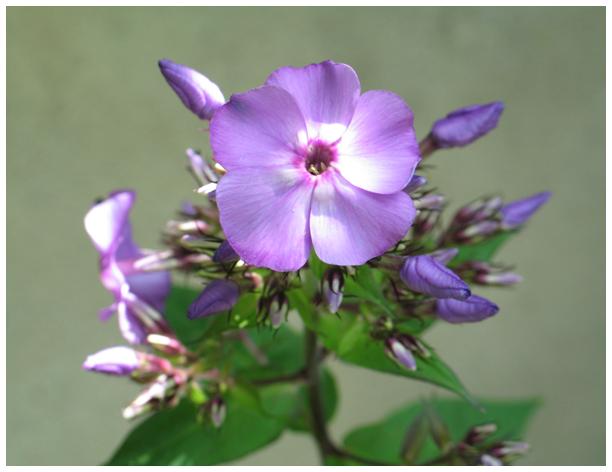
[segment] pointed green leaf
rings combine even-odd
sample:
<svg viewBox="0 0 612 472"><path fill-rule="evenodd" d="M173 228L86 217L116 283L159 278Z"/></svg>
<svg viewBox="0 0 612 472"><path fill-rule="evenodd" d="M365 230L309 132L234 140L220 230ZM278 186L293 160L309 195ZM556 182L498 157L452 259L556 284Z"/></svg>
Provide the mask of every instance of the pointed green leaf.
<svg viewBox="0 0 612 472"><path fill-rule="evenodd" d="M453 259L449 265L452 267L468 261L491 261L493 257L506 241L507 241L519 231L504 231L477 243L469 245L458 246L459 252Z"/></svg>

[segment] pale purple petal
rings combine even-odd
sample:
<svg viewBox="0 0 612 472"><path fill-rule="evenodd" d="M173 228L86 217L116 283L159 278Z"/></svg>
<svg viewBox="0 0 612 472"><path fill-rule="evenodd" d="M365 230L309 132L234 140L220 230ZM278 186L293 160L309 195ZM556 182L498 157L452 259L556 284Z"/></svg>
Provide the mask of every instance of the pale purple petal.
<svg viewBox="0 0 612 472"><path fill-rule="evenodd" d="M515 228L525 223L536 213L538 209L548 201L552 194L551 192L542 192L526 198L511 202L503 206L500 211L502 216L502 224L505 228L510 229Z"/></svg>
<svg viewBox="0 0 612 472"><path fill-rule="evenodd" d="M146 340L147 333L144 327L136 315L129 309L124 301L119 301L117 309L119 327L122 335L130 344L143 344Z"/></svg>
<svg viewBox="0 0 612 472"><path fill-rule="evenodd" d="M186 107L201 119L206 120L210 119L215 111L217 109L225 103L225 99L221 91L218 86L203 75L195 70L167 59L163 59L158 62L160 70L167 82L181 100Z"/></svg>
<svg viewBox="0 0 612 472"><path fill-rule="evenodd" d="M130 348L120 346L105 349L89 356L87 358L83 364L83 369L111 375L124 376L130 375L134 371L140 367L141 363L138 353Z"/></svg>
<svg viewBox="0 0 612 472"><path fill-rule="evenodd" d="M457 275L434 258L427 255L420 255L407 258L400 272L401 279L411 290L438 298L451 298L463 300L467 299L471 293L467 284Z"/></svg>
<svg viewBox="0 0 612 472"><path fill-rule="evenodd" d="M204 289L197 298L190 306L188 310L188 319L195 319L226 311L232 308L235 304L239 295L239 289L237 284L230 280L221 279L210 282Z"/></svg>
<svg viewBox="0 0 612 472"><path fill-rule="evenodd" d="M86 230L89 236L102 257L106 256L109 252L114 251L124 235L125 227L128 221L129 213L135 200L135 192L129 190L113 192L108 198L92 207L86 215L84 221Z"/></svg>
<svg viewBox="0 0 612 472"><path fill-rule="evenodd" d="M351 121L360 93L360 84L356 73L349 65L328 61L299 68L293 67L283 67L275 71L268 77L266 84L282 88L292 95L300 108L308 126L308 131L310 138L319 138L330 143L335 141L340 137Z"/></svg>
<svg viewBox="0 0 612 472"><path fill-rule="evenodd" d="M360 97L353 117L348 128L337 145L338 157L334 165L346 180L358 187L375 193L390 194L404 189L408 184L420 159L418 143L414 133L412 112L401 97L391 92L383 91L368 91Z"/></svg>
<svg viewBox="0 0 612 472"><path fill-rule="evenodd" d="M436 311L439 317L450 323L456 323L475 322L483 320L496 314L499 310L498 306L492 302L482 297L475 295L471 295L468 299L464 300L446 299L438 299L436 305Z"/></svg>
<svg viewBox="0 0 612 472"><path fill-rule="evenodd" d="M221 224L228 241L241 258L248 264L265 267L278 271L295 271L304 265L309 256L311 248L309 233L309 217L311 198L313 187L311 176L303 169L291 167L280 167L275 169L267 168L260 169L254 168L233 170L221 179L217 192L217 202L219 207Z"/></svg>
<svg viewBox="0 0 612 472"><path fill-rule="evenodd" d="M171 289L171 277L169 272L165 271L157 271L155 272L142 272L133 274L126 277L127 282L130 287L130 292L137 296L141 300L145 302L161 313L164 311L165 301Z"/></svg>
<svg viewBox="0 0 612 472"><path fill-rule="evenodd" d="M295 101L289 93L278 87L264 86L241 94L233 95L228 102L216 112L210 126L210 141L215 160L229 171L247 167L271 167L289 164L295 160L297 149L306 144L307 134L304 119Z"/></svg>
<svg viewBox="0 0 612 472"><path fill-rule="evenodd" d="M456 110L450 113L445 117L435 122L431 131L431 135L437 147L446 148L464 146L483 136L495 128L504 109L504 104L501 102L494 102L482 105L473 105Z"/></svg>
<svg viewBox="0 0 612 472"><path fill-rule="evenodd" d="M321 260L329 264L340 265L360 265L375 257L379 256L394 245L406 234L415 216L415 209L409 196L403 192L387 195L372 193L354 186L333 170L329 170L319 177L313 197L310 220L310 231L316 253Z"/></svg>

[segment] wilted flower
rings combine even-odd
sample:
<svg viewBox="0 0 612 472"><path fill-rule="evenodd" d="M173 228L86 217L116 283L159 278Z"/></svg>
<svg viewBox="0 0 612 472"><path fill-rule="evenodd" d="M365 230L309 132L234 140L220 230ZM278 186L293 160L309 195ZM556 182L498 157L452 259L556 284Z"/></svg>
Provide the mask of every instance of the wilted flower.
<svg viewBox="0 0 612 472"><path fill-rule="evenodd" d="M210 282L204 289L197 298L190 306L188 310L188 319L194 319L199 318L222 312L231 309L237 301L239 294L239 289L237 284L231 280L221 279Z"/></svg>
<svg viewBox="0 0 612 472"><path fill-rule="evenodd" d="M458 109L450 113L445 117L435 122L432 128L430 136L433 142L437 148L444 148L459 147L467 145L493 130L497 125L504 108L503 102L493 102L487 104L470 106Z"/></svg>
<svg viewBox="0 0 612 472"><path fill-rule="evenodd" d="M522 225L527 222L536 211L549 200L552 192L542 192L532 196L505 204L500 210L502 217L502 225L504 229L513 229Z"/></svg>
<svg viewBox="0 0 612 472"><path fill-rule="evenodd" d="M279 271L294 271L304 265L313 247L320 259L333 265L358 265L380 255L403 237L413 221L415 212L411 199L403 190L409 183L419 159L418 146L414 135L412 111L399 96L387 91L370 91L360 96L360 85L356 73L347 65L328 61L302 68L284 67L272 73L264 86L231 97L230 101L216 111L211 123L210 136L214 157L227 171L216 191L221 224L229 242L246 263Z"/></svg>
<svg viewBox="0 0 612 472"><path fill-rule="evenodd" d="M120 329L126 340L132 343L142 343L149 332L164 332L167 326L160 313L164 310L165 301L170 289L171 280L169 272L145 272L134 267L134 262L146 254L132 241L131 227L129 219L129 214L135 199L135 192L126 190L112 192L109 197L91 208L85 217L85 228L100 255L100 275L102 283L114 296L115 303L99 312L101 319L105 320L116 311L118 313Z"/></svg>
<svg viewBox="0 0 612 472"><path fill-rule="evenodd" d="M482 297L476 295L472 295L464 300L451 299L451 298L437 300L436 305L436 311L439 317L447 322L454 323L477 322L492 316L496 314L499 310L498 306L492 302Z"/></svg>
<svg viewBox="0 0 612 472"><path fill-rule="evenodd" d="M471 293L467 284L457 275L433 257L429 255L419 255L406 258L401 270L400 271L400 276L403 281L411 290L438 298L453 298L461 300L467 299Z"/></svg>
<svg viewBox="0 0 612 472"><path fill-rule="evenodd" d="M184 65L178 64L168 59L162 59L158 64L161 72L168 83L178 96L186 107L195 114L202 120L209 120L212 116L216 109L225 103L225 99L219 87L202 74Z"/></svg>

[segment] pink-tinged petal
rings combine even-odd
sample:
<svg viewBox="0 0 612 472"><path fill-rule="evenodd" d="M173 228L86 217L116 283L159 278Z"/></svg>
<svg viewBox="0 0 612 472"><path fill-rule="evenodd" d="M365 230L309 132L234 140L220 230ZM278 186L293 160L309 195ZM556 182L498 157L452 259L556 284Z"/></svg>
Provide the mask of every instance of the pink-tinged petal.
<svg viewBox="0 0 612 472"><path fill-rule="evenodd" d="M350 66L329 61L313 64L301 68L291 67L284 67L276 70L268 78L265 84L283 88L294 97L301 110L308 126L309 135L312 139L318 137L328 142L333 142L340 138L351 121L360 93L360 83L356 73Z"/></svg>
<svg viewBox="0 0 612 472"><path fill-rule="evenodd" d="M250 167L268 167L290 164L295 158L296 150L305 144L307 137L304 119L293 97L282 88L265 86L241 94L233 95L227 103L216 111L212 119L210 129L210 140L215 160L228 170Z"/></svg>
<svg viewBox="0 0 612 472"><path fill-rule="evenodd" d="M217 189L217 202L220 212L220 222L228 241L240 257L248 264L266 267L276 271L294 271L303 266L309 256L311 245L308 228L310 207L313 188L312 178L305 170L292 167L279 167L281 168L241 169L231 171L222 178Z"/></svg>
<svg viewBox="0 0 612 472"><path fill-rule="evenodd" d="M126 190L114 192L105 200L93 206L86 215L84 221L86 231L102 257L115 249L117 245L123 237L126 224L127 224L130 211L135 199L135 192Z"/></svg>
<svg viewBox="0 0 612 472"><path fill-rule="evenodd" d="M401 191L394 194L385 195L368 192L352 185L334 170L329 170L319 178L313 196L310 218L311 237L316 254L326 263L337 265L360 265L375 257L379 256L394 245L406 234L415 216L415 209L409 196Z"/></svg>
<svg viewBox="0 0 612 472"><path fill-rule="evenodd" d="M388 194L394 193L406 187L411 180L415 169L420 159L418 145L413 126L413 113L401 97L391 92L381 91L368 91L360 97L352 121L337 146L338 156L335 166L350 183L361 188L375 193Z"/></svg>

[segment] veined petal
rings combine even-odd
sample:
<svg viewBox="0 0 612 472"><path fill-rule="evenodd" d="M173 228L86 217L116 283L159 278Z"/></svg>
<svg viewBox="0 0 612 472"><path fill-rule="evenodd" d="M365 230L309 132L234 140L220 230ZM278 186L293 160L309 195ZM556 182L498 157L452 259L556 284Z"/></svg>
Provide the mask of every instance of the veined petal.
<svg viewBox="0 0 612 472"><path fill-rule="evenodd" d="M385 91L370 91L363 94L359 99L352 121L337 146L338 156L335 166L346 180L358 187L375 193L388 194L394 193L406 187L411 180L415 169L420 159L418 145L413 126L413 114L402 98L394 93Z"/></svg>
<svg viewBox="0 0 612 472"><path fill-rule="evenodd" d="M86 215L84 221L86 231L102 257L115 249L124 235L125 227L128 222L129 213L135 200L135 192L129 190L113 192L107 199L93 206Z"/></svg>
<svg viewBox="0 0 612 472"><path fill-rule="evenodd" d="M292 96L284 90L277 87L265 86L240 94L233 95L228 102L216 111L212 119L210 129L210 141L215 160L229 171L247 167L269 167L290 164L295 158L296 152L300 146L305 144L307 139L306 124L298 106Z"/></svg>
<svg viewBox="0 0 612 472"><path fill-rule="evenodd" d="M319 138L329 142L334 142L341 136L348 126L355 110L360 93L360 84L356 73L349 65L328 61L299 68L293 67L283 67L276 70L268 77L266 84L282 88L291 94L299 106L306 121L310 138Z"/></svg>
<svg viewBox="0 0 612 472"><path fill-rule="evenodd" d="M314 248L320 259L329 264L340 265L359 265L382 254L396 243L406 234L415 216L415 209L409 196L401 191L394 194L385 195L368 192L352 185L333 169L324 173L318 180L313 196L310 218L310 230Z"/></svg>
<svg viewBox="0 0 612 472"><path fill-rule="evenodd" d="M220 212L220 222L229 242L239 256L248 264L265 267L278 271L294 271L303 266L309 256L311 245L308 224L313 185L311 176L303 169L286 166L278 168L253 168L233 170L222 178L217 189L217 202Z"/></svg>

